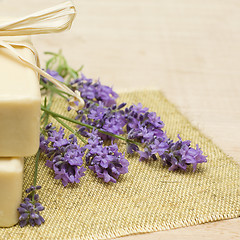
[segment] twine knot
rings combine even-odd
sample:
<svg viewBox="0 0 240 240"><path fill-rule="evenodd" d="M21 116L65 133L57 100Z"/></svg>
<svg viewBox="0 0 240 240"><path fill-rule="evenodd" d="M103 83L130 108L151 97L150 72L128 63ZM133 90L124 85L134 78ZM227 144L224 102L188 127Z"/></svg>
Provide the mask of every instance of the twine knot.
<svg viewBox="0 0 240 240"><path fill-rule="evenodd" d="M15 20L10 21L0 24L0 36L15 36L28 35L43 34L60 32L65 30L70 29L71 26L76 14L76 9L71 1L67 1L53 7L40 11ZM46 78L55 85L62 90L66 92L72 96L79 101L79 108L82 108L84 106L84 102L78 93L74 92L64 84L58 81L40 68L39 59L37 52L34 47L24 43L14 42L7 40L0 40L0 46L8 49L13 53L15 57L27 66ZM36 65L33 64L19 54L13 46L18 46L27 48L32 51L36 58Z"/></svg>

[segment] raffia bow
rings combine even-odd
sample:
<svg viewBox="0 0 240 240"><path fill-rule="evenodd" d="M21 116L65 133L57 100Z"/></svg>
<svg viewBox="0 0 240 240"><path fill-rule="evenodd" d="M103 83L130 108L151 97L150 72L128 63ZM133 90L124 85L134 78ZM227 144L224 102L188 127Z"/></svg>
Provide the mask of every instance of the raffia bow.
<svg viewBox="0 0 240 240"><path fill-rule="evenodd" d="M0 24L0 36L18 36L25 35L42 34L60 32L70 28L75 17L76 13L76 9L71 1L67 1L53 7L40 11L18 19ZM46 78L58 87L72 96L79 102L79 108L82 108L84 106L84 102L80 95L73 91L64 84L58 81L40 68L39 58L37 52L33 46L26 43L22 43L14 42L7 40L0 40L0 47L4 47L11 51L14 55L19 60L27 66ZM32 51L36 58L36 65L33 64L19 54L13 46L18 46L27 48Z"/></svg>

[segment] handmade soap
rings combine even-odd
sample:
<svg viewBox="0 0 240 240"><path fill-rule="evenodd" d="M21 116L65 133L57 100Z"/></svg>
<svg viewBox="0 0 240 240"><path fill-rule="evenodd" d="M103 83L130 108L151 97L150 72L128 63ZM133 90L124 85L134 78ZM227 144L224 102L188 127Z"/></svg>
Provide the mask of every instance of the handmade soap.
<svg viewBox="0 0 240 240"><path fill-rule="evenodd" d="M24 162L23 158L0 158L0 227L8 227L12 226L18 222L18 214L17 209L21 201L22 192L23 174L23 170Z"/></svg>
<svg viewBox="0 0 240 240"><path fill-rule="evenodd" d="M0 47L0 157L6 156L10 157L13 156L28 156L36 153L39 145L40 113L40 103L41 101L39 85L39 79L38 74L15 58L13 54L11 54L10 50ZM21 56L35 64L35 57L31 50L24 47L14 47ZM31 45L30 38L28 37L11 37L10 40L14 42L24 42Z"/></svg>

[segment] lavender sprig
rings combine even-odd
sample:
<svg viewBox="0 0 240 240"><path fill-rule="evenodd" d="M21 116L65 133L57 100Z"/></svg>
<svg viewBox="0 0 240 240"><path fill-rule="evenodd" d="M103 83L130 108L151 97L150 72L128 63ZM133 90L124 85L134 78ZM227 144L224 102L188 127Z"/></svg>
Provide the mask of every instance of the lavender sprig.
<svg viewBox="0 0 240 240"><path fill-rule="evenodd" d="M45 222L45 221L39 212L44 210L44 207L38 202L39 200L39 195L35 193L35 192L41 188L41 186L32 186L26 190L26 193L29 193L27 197L25 198L24 199L23 203L21 203L19 208L17 209L20 214L19 221L20 228L26 226L29 222L30 226L40 225Z"/></svg>
<svg viewBox="0 0 240 240"><path fill-rule="evenodd" d="M36 191L42 188L41 187L36 185L37 181L38 166L38 162L40 155L40 151L38 151L35 160L35 168L33 185L27 189L26 190L25 192L28 193L27 197L25 198L24 199L19 208L17 209L20 214L19 218L19 222L20 228L26 226L29 222L30 226L40 225L45 222L44 218L41 216L39 212L44 210L44 208L39 202L39 196L40 195L36 194Z"/></svg>
<svg viewBox="0 0 240 240"><path fill-rule="evenodd" d="M175 142L171 141L173 140L168 140L168 148L164 153L160 155L164 165L168 165L169 166L169 170L172 171L178 169L186 170L187 166L188 165L192 164L193 168L193 171L195 171L198 163L208 162L207 161L206 156L203 155L203 153L197 144L195 149L190 146L191 142L190 140L184 141L182 141L181 137L178 135L179 140Z"/></svg>
<svg viewBox="0 0 240 240"><path fill-rule="evenodd" d="M84 173L86 169L82 166L83 162L82 158L83 158L85 152L85 148L80 147L77 142L77 138L72 134L70 135L68 139L64 137L65 133L63 128L60 128L59 131L56 131L52 124L48 124L45 128L45 133L47 133L47 138L42 134L40 137L40 150L47 155L48 159L45 165L54 170L55 175L55 179L60 179L65 187L69 183L75 183L73 182L79 183L81 177L85 175Z"/></svg>

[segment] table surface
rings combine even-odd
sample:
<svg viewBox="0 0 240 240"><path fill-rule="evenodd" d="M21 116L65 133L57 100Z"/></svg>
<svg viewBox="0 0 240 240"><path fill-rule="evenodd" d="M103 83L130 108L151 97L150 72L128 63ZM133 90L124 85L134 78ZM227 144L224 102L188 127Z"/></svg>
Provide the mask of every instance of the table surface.
<svg viewBox="0 0 240 240"><path fill-rule="evenodd" d="M99 76L104 84L113 86L115 90L160 89L179 109L197 127L240 164L240 76L239 60L240 56L240 2L235 0L139 0L84 0L75 2L78 13L71 30L63 33L34 36L34 44L38 50L43 67L46 57L42 52L47 51L58 51L60 48L73 67L78 67L84 63L84 73L88 76L97 79ZM239 239L240 233L240 218L179 229L124 237L120 239L186 239ZM1 16L22 16L63 1L51 0L42 0L40 5L38 0L0 0Z"/></svg>

